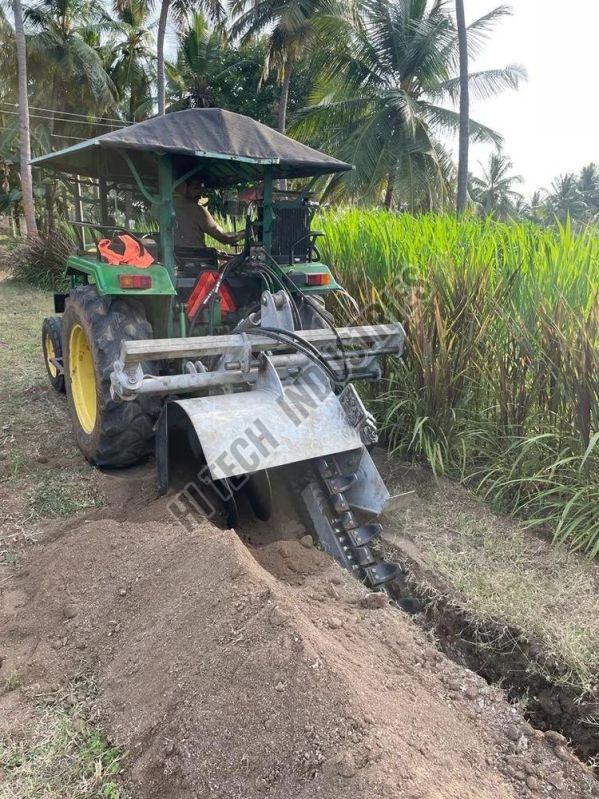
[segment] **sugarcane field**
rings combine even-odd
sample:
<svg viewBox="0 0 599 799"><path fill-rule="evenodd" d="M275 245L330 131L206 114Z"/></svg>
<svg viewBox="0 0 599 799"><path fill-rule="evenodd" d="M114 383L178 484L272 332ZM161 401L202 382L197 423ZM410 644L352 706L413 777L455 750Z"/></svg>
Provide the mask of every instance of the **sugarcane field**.
<svg viewBox="0 0 599 799"><path fill-rule="evenodd" d="M599 172L592 79L598 11L584 2L498 5L486 0L381 0L182 2L11 0L0 13L0 799L591 799L599 794Z"/></svg>

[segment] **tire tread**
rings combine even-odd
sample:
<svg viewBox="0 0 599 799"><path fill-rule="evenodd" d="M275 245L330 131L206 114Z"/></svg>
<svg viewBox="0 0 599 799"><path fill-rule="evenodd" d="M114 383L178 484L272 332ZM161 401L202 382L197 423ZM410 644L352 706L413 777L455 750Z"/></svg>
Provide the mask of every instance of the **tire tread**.
<svg viewBox="0 0 599 799"><path fill-rule="evenodd" d="M110 395L110 377L114 362L119 357L122 340L153 339L152 328L146 317L143 304L138 301L100 297L93 286L75 288L70 294L65 311L65 343L71 324L71 317L77 317L84 320L88 329L101 382L98 400L99 429L89 436L80 428L75 409L70 402L77 442L88 460L94 465L104 467L126 467L138 462L151 451L154 437L154 425L160 410L160 401L151 397L140 397L128 402L112 399ZM150 365L144 364L144 371L150 371Z"/></svg>

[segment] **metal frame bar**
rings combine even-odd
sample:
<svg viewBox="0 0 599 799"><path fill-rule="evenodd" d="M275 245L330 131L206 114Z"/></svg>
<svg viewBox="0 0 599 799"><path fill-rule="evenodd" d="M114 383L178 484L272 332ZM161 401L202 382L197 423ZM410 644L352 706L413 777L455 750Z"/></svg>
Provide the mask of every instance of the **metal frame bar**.
<svg viewBox="0 0 599 799"><path fill-rule="evenodd" d="M71 146L55 151L51 153L34 158L29 162L33 166L37 166L42 164L66 153L98 146L100 145L97 137L92 139L83 141Z"/></svg>
<svg viewBox="0 0 599 799"><path fill-rule="evenodd" d="M125 161L129 169L135 180L135 182L143 197L148 200L151 204L157 204L161 203L162 193L159 196L153 195L147 190L132 160L126 151L117 150Z"/></svg>
<svg viewBox="0 0 599 799"><path fill-rule="evenodd" d="M183 175L173 182L173 190L179 187L179 186L201 170L203 164L198 164Z"/></svg>
<svg viewBox="0 0 599 799"><path fill-rule="evenodd" d="M244 338L242 334L229 334L225 335L164 339L125 341L121 344L120 359L126 367L147 360L168 360L184 358L194 359L231 352L244 346ZM319 328L301 331L302 337L317 347L332 346L338 348L340 339L345 346L368 344L376 342L373 353L374 356L379 346L394 347L397 355L401 355L405 334L403 327L399 324L382 324L339 328L335 332L329 328ZM279 350L289 349L291 345L275 341L270 337L251 335L250 342L252 351ZM347 358L351 357L351 351L346 351Z"/></svg>
<svg viewBox="0 0 599 799"><path fill-rule="evenodd" d="M202 158L208 158L224 160L237 161L253 164L260 164L275 165L281 162L279 158L264 158L240 156L201 150L192 151L186 150L170 150L171 154L186 156L194 156ZM30 163L37 166L58 156L84 149L100 146L99 137L95 137L61 149L32 159ZM108 142L104 142L105 149L122 151L120 146L110 146ZM135 148L141 151L152 152L144 148Z"/></svg>
<svg viewBox="0 0 599 799"><path fill-rule="evenodd" d="M221 153L217 153L209 151L198 150L193 152L196 157L224 160L254 164L275 165L280 163L280 158L264 158L240 156Z"/></svg>

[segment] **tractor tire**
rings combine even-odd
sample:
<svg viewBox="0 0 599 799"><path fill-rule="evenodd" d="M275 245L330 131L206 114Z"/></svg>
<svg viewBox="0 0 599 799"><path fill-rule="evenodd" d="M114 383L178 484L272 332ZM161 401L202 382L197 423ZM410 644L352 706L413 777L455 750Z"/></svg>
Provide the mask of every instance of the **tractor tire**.
<svg viewBox="0 0 599 799"><path fill-rule="evenodd" d="M67 398L76 442L90 464L102 467L125 467L137 463L152 450L154 435L154 424L160 412L160 401L150 397L140 397L128 402L112 399L110 395L110 377L114 362L119 357L122 340L153 339L152 327L147 320L142 303L134 299L100 297L94 286L84 286L72 290L67 301L62 323L64 360ZM146 373L151 371L149 364L141 364Z"/></svg>
<svg viewBox="0 0 599 799"><path fill-rule="evenodd" d="M56 316L43 319L42 330L42 349L46 368L51 385L54 390L59 393L65 393L65 380L64 375L52 361L52 359L62 362L63 354L62 348L61 323L61 318Z"/></svg>

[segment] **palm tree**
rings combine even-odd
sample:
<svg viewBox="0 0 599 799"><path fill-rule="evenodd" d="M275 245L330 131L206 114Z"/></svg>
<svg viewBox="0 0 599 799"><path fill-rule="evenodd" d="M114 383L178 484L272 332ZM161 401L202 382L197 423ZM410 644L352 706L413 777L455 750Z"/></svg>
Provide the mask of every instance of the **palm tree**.
<svg viewBox="0 0 599 799"><path fill-rule="evenodd" d="M47 108L78 113L92 109L95 116L107 113L115 114L118 93L103 63L100 45L101 31L114 32L113 21L108 17L104 8L97 0L40 0L25 10L25 18L32 32L28 42L30 64L33 66L38 104ZM50 119L50 134L54 134L57 124L62 129L67 127L57 119ZM81 126L77 130L79 137L92 134Z"/></svg>
<svg viewBox="0 0 599 799"><path fill-rule="evenodd" d="M535 190L532 195L529 204L533 214L541 210L543 206L543 192L540 190Z"/></svg>
<svg viewBox="0 0 599 799"><path fill-rule="evenodd" d="M22 202L26 227L28 236L37 236L37 229L33 196L32 176L30 162L31 158L29 116L27 69L26 44L23 19L23 12L20 0L13 0L13 6L18 73L19 120L20 134L20 167Z"/></svg>
<svg viewBox="0 0 599 799"><path fill-rule="evenodd" d="M457 211L459 215L465 210L467 199L468 167L469 141L469 93L468 70L468 48L464 4L463 0L455 0L456 12L456 20L458 35L459 59L460 93L459 111L460 115L459 128L459 155L457 181Z"/></svg>
<svg viewBox="0 0 599 799"><path fill-rule="evenodd" d="M268 46L263 75L264 80L271 72L276 71L281 87L278 105L278 131L285 132L287 124L287 110L291 81L296 65L314 38L315 34L315 21L322 15L335 13L334 0L234 0L233 11L236 18L231 30L234 36L241 36L244 42L263 32L267 32Z"/></svg>
<svg viewBox="0 0 599 799"><path fill-rule="evenodd" d="M107 56L109 61L108 72L119 94L127 103L126 118L132 121L140 121L152 112L152 91L154 74L155 48L149 24L149 11L147 3L136 0L117 0L114 5L114 12L117 18L115 25L115 32L118 36L116 43L109 45Z"/></svg>
<svg viewBox="0 0 599 799"><path fill-rule="evenodd" d="M516 213L517 204L522 200L522 196L514 187L522 182L522 176L510 174L513 164L509 158L501 153L492 153L487 166L482 168L482 177L471 177L471 191L472 197L480 206L484 215L495 215L502 220Z"/></svg>
<svg viewBox="0 0 599 799"><path fill-rule="evenodd" d="M224 64L224 43L222 31L211 29L202 13L194 12L180 32L180 43L175 66L167 67L169 83L169 92L172 98L170 107L174 110L193 107L201 108L214 106L214 86L224 73L232 69L234 64Z"/></svg>
<svg viewBox="0 0 599 799"><path fill-rule="evenodd" d="M451 161L440 142L439 134L456 131L460 115L441 103L459 98L459 78L454 76L459 60L457 30L443 0L436 0L431 4L421 0L361 0L358 20L328 17L318 24L320 41L314 44L312 62L319 75L313 94L313 106L304 110L294 132L330 149L356 166L355 171L342 179L347 190L367 200L382 199L387 207L398 203L413 207L428 207L432 199L447 197L448 185L453 176ZM485 97L507 87L516 87L525 74L520 67L511 66L504 69L472 73L469 77L470 90ZM506 13L505 8L498 8L468 26L469 52L477 52L494 22ZM501 142L499 135L470 119L470 137L477 141Z"/></svg>
<svg viewBox="0 0 599 799"><path fill-rule="evenodd" d="M595 219L599 213L599 171L595 163L590 163L581 170L578 180L578 189L587 207L588 215L591 219Z"/></svg>
<svg viewBox="0 0 599 799"><path fill-rule="evenodd" d="M546 210L546 204L542 190L535 190L528 201L523 196L518 196L515 201L514 207L515 213L517 217L526 219L540 225L545 224Z"/></svg>
<svg viewBox="0 0 599 799"><path fill-rule="evenodd" d="M4 9L0 3L0 100L3 106L18 106L18 68L14 25L8 19ZM0 112L1 125L6 126L11 116Z"/></svg>
<svg viewBox="0 0 599 799"><path fill-rule="evenodd" d="M165 112L165 94L166 90L164 52L164 46L167 23L171 0L162 0L160 8L160 12L157 36L157 88L158 114L162 116Z"/></svg>
<svg viewBox="0 0 599 799"><path fill-rule="evenodd" d="M166 30L169 13L171 9L178 21L184 21L187 14L192 7L199 11L203 11L208 17L218 23L222 23L225 17L225 8L220 0L179 0L161 0L157 37L157 79L158 113L161 115L165 113L166 91L164 47Z"/></svg>
<svg viewBox="0 0 599 799"><path fill-rule="evenodd" d="M585 202L580 192L578 185L578 180L574 174L570 173L560 176L552 182L551 188L548 192L546 204L549 212L554 216L563 224L569 219L575 220L579 220L584 218L586 210Z"/></svg>

